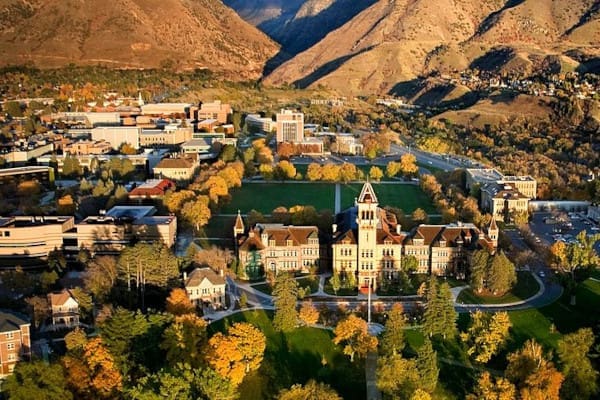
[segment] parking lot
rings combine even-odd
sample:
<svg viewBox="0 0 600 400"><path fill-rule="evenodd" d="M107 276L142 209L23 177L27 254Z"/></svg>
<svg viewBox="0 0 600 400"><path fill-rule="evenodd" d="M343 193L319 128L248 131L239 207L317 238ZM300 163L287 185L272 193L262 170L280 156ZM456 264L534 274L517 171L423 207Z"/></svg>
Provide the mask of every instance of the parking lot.
<svg viewBox="0 0 600 400"><path fill-rule="evenodd" d="M584 213L564 213L560 219L558 219L550 213L540 213L533 214L530 224L531 231L536 237L535 242L548 246L559 240L568 243L575 243L577 235L584 230L589 234L600 233L600 228L597 222L587 218ZM596 251L600 252L600 242L596 244Z"/></svg>

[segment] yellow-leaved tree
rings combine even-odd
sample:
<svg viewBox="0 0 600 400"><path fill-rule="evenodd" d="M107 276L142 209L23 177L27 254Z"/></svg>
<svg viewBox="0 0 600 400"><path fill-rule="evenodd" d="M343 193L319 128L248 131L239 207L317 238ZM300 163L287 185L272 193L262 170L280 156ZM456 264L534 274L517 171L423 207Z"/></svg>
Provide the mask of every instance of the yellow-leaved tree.
<svg viewBox="0 0 600 400"><path fill-rule="evenodd" d="M376 337L369 335L368 330L368 326L366 321L354 315L350 315L349 317L339 323L336 327L334 331L335 336L333 340L335 344L345 343L344 354L349 355L351 360L354 361L355 354L359 356L359 358L364 358L370 351L374 351L377 347L378 342Z"/></svg>

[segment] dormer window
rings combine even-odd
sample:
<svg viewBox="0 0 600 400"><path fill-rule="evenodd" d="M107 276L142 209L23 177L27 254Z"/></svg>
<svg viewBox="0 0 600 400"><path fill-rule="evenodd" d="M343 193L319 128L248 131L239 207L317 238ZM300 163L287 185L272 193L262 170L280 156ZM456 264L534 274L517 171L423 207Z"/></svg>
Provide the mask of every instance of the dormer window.
<svg viewBox="0 0 600 400"><path fill-rule="evenodd" d="M276 244L275 240L274 239L270 239L269 241L269 245L270 247L274 247Z"/></svg>
<svg viewBox="0 0 600 400"><path fill-rule="evenodd" d="M286 246L293 246L293 241L291 239L287 239L286 242Z"/></svg>
<svg viewBox="0 0 600 400"><path fill-rule="evenodd" d="M444 240L440 240L439 245L441 247L446 247L446 241Z"/></svg>

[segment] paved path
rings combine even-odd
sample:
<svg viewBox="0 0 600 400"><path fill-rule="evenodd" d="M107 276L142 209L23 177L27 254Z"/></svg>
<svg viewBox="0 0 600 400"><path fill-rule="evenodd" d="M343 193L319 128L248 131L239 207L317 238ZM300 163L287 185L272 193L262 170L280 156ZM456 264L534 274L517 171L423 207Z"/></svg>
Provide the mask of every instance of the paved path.
<svg viewBox="0 0 600 400"><path fill-rule="evenodd" d="M335 195L334 210L334 214L339 214L341 211L341 185L338 183L336 183L335 188Z"/></svg>
<svg viewBox="0 0 600 400"><path fill-rule="evenodd" d="M367 400L381 400L381 394L376 385L377 376L376 378L377 360L378 357L377 352L369 352L366 358L365 367L366 382L367 396Z"/></svg>

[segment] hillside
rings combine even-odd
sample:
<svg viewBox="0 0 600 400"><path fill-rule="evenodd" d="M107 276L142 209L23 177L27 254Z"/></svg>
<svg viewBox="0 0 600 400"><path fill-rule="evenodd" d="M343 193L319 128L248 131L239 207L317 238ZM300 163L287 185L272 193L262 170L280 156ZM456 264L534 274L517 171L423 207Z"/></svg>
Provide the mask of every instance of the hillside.
<svg viewBox="0 0 600 400"><path fill-rule="evenodd" d="M260 76L265 62L277 52L278 46L264 34L243 20L233 11L218 0L114 0L108 1L90 0L0 0L0 64L15 64L32 62L38 67L61 66L69 63L84 64L103 64L118 67L156 67L160 65L171 65L177 68L207 68L231 78L255 78Z"/></svg>
<svg viewBox="0 0 600 400"><path fill-rule="evenodd" d="M502 72L517 72L527 75L548 66L548 57L558 61L559 67L574 69L596 68L600 47L599 6L592 0L434 0L379 0L343 25L327 34L320 42L289 60L266 77L265 81L272 84L293 83L301 87L319 84L347 93L395 93L395 87L418 77L473 68Z"/></svg>
<svg viewBox="0 0 600 400"><path fill-rule="evenodd" d="M294 0L290 1L272 0L225 0L226 4L234 9L242 18L258 27L281 45L281 52L269 62L266 69L267 73L292 57L316 44L332 31L343 25L369 6L376 2L376 0Z"/></svg>

